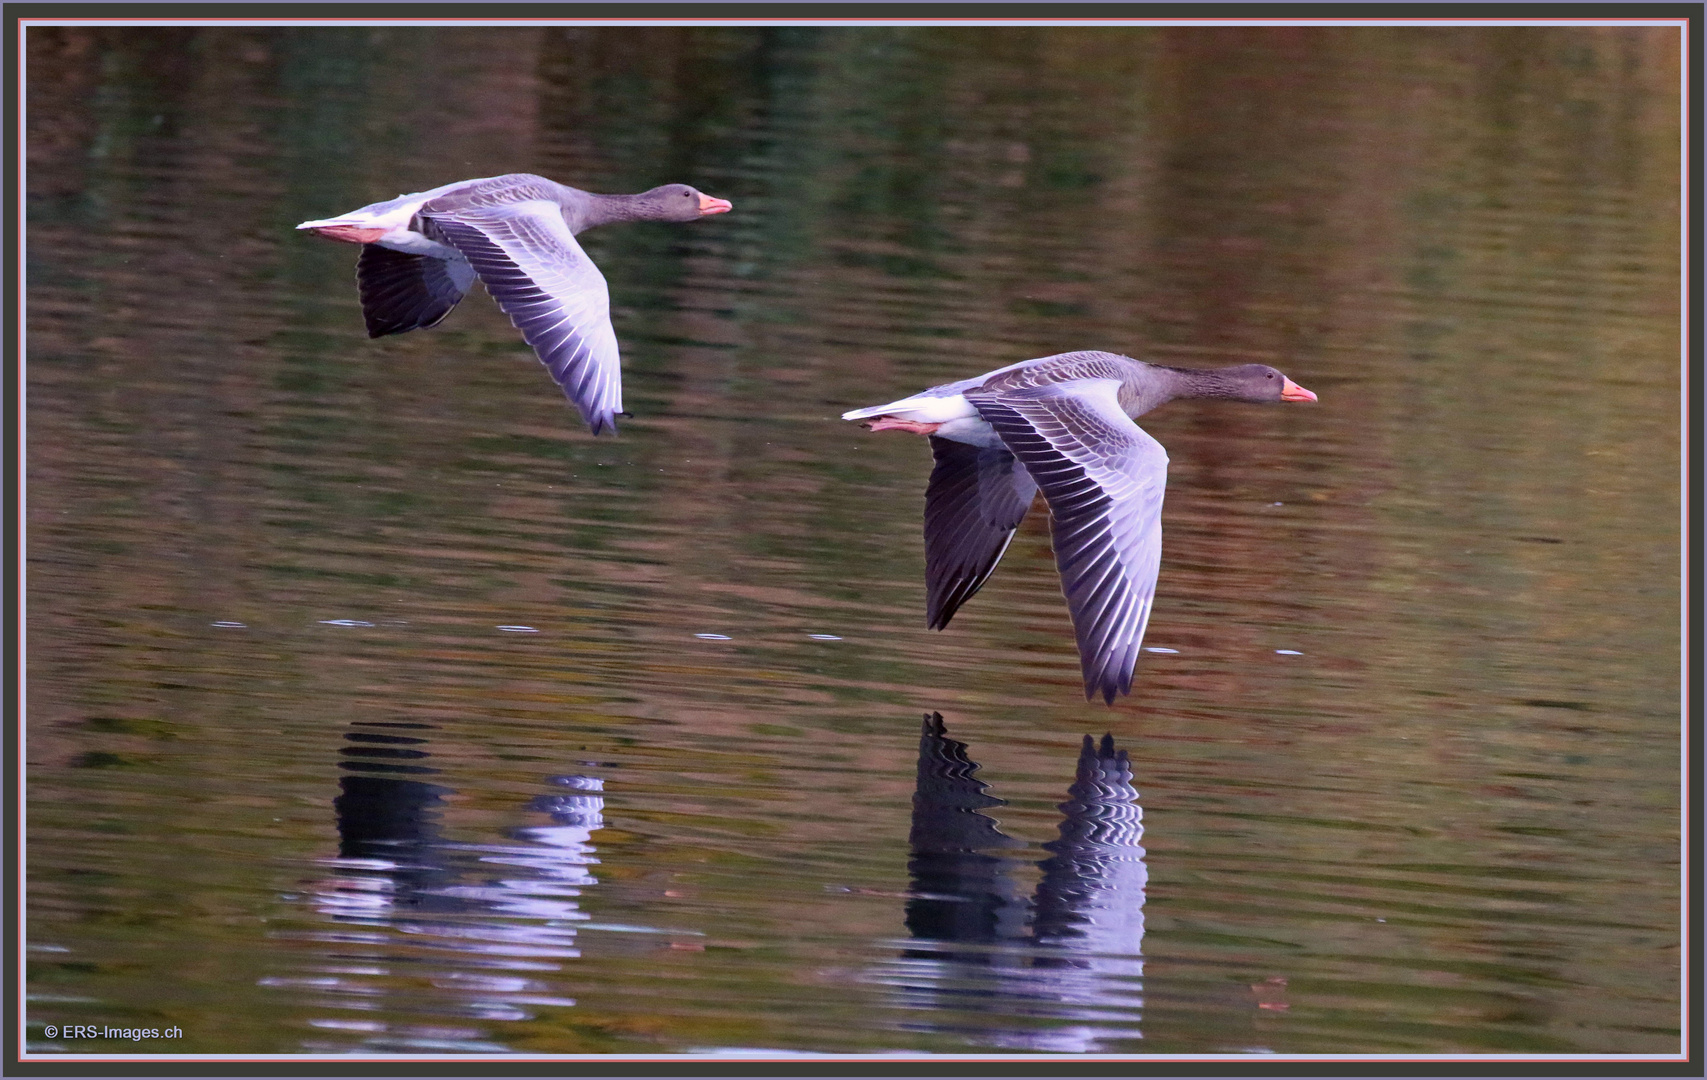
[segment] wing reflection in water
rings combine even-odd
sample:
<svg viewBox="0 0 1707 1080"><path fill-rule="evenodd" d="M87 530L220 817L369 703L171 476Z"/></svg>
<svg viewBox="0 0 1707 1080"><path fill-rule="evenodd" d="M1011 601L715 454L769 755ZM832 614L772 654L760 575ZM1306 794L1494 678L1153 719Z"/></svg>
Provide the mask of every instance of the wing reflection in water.
<svg viewBox="0 0 1707 1080"><path fill-rule="evenodd" d="M986 794L965 744L947 737L940 713L926 716L920 744L909 867L913 885L904 920L913 940L876 978L898 990L902 1008L936 1011L940 1018L905 1027L964 1036L987 1046L1057 1052L1116 1052L1110 1044L1141 1038L1143 909L1146 881L1140 807L1126 750L1116 750L1112 738L1085 739L1057 839L1043 845L1052 855L1036 865L1043 872L1032 899L1024 898L1017 883L1027 863L1009 852L1024 845L1002 833L996 822L979 811L1004 802Z"/></svg>
<svg viewBox="0 0 1707 1080"><path fill-rule="evenodd" d="M564 961L579 956L576 925L589 919L577 900L596 880L589 868L598 863L590 835L603 826L602 780L576 775L550 777L553 790L532 800L526 807L548 821L510 829L503 844L452 843L441 836L439 816L453 789L425 780L439 771L426 763L429 725L357 723L346 734L340 765L347 771L333 804L339 835L339 855L318 862L331 873L310 883L306 900L337 928L289 936L308 942L316 954L297 975L264 979L263 984L297 992L311 1011L308 1022L322 1037L304 1043L306 1050L352 1052L504 1052L486 1028L467 1021L529 1021L541 1008L574 1006L555 983ZM333 1042L339 1032L355 1037L354 1043Z"/></svg>

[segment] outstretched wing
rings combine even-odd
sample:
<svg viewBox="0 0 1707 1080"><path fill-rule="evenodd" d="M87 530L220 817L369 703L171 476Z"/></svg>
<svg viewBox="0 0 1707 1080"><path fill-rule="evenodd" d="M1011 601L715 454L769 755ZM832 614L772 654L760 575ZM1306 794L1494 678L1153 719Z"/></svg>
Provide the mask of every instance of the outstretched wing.
<svg viewBox="0 0 1707 1080"><path fill-rule="evenodd" d="M935 463L927 489L924 520L928 626L933 629L943 629L961 605L978 590L994 570L1035 497L1037 485L1005 446L979 447L931 435L930 440Z"/></svg>
<svg viewBox="0 0 1707 1080"><path fill-rule="evenodd" d="M1165 490L1167 458L1165 450L1131 420L1119 406L1115 379L1084 379L989 394L966 394L1037 483L1051 508L1053 545L1076 634L1088 699L1100 695L1110 704L1117 693L1129 693L1134 665L1151 610L1161 551L1160 514Z"/></svg>
<svg viewBox="0 0 1707 1080"><path fill-rule="evenodd" d="M357 283L366 329L370 338L435 326L459 303L476 276L467 262L396 251L377 244L363 244L357 265Z"/></svg>
<svg viewBox="0 0 1707 1080"><path fill-rule="evenodd" d="M596 435L607 427L615 429L614 415L622 411L618 344L610 321L608 288L603 276L577 243L554 200L536 199L496 205L468 206L446 211L423 211L421 217L431 223L434 237L460 251Z"/></svg>

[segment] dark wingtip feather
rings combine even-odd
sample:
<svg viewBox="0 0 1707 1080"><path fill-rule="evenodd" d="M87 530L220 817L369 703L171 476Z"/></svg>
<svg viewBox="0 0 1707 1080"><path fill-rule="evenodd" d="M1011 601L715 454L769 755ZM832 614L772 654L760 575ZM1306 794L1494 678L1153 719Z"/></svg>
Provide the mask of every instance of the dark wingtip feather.
<svg viewBox="0 0 1707 1080"><path fill-rule="evenodd" d="M1093 700L1100 692L1106 704L1111 706L1117 696L1130 695L1133 681L1133 669L1122 665L1112 665L1106 661L1094 661L1081 658L1084 675L1087 701ZM1096 670L1090 669L1093 662L1100 663Z"/></svg>
<svg viewBox="0 0 1707 1080"><path fill-rule="evenodd" d="M583 413L583 418L593 436L600 436L608 429L613 436L618 433L614 415L609 413L598 414L590 416ZM575 404L573 398L568 396L566 389L565 394L571 404Z"/></svg>
<svg viewBox="0 0 1707 1080"><path fill-rule="evenodd" d="M943 603L941 597L927 596L927 628L933 630L940 631L945 629L959 609L959 603Z"/></svg>
<svg viewBox="0 0 1707 1080"><path fill-rule="evenodd" d="M1106 705L1111 706L1118 695L1130 693L1130 686L1122 686L1118 677L1111 678L1105 677L1101 681L1086 680L1086 695L1087 701L1093 701L1100 692Z"/></svg>

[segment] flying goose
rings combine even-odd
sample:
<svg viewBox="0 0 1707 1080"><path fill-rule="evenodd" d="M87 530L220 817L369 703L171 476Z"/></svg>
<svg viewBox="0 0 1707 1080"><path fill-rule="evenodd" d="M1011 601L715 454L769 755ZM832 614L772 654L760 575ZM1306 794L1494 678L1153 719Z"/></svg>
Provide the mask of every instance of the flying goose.
<svg viewBox="0 0 1707 1080"><path fill-rule="evenodd" d="M356 281L370 338L437 325L456 306L477 276L524 337L596 436L608 427L615 432L615 415L622 412L620 362L605 279L577 242L575 234L604 223L641 220L682 222L729 211L732 204L682 184L669 184L636 195L603 195L572 188L533 174L518 173L459 182L369 205L338 217L304 222L296 227L335 240L361 244Z"/></svg>
<svg viewBox="0 0 1707 1080"><path fill-rule="evenodd" d="M924 520L928 626L940 630L993 572L1039 489L1050 507L1053 546L1079 649L1087 699L1129 694L1137 656L1150 614L1161 554L1161 514L1168 459L1164 448L1132 420L1175 398L1217 398L1255 402L1318 400L1271 366L1253 364L1205 370L1162 367L1108 352L1082 350L1025 361L969 379L937 386L892 403L845 412L843 420L866 420L871 431L900 430L929 436L935 463L927 488Z"/></svg>

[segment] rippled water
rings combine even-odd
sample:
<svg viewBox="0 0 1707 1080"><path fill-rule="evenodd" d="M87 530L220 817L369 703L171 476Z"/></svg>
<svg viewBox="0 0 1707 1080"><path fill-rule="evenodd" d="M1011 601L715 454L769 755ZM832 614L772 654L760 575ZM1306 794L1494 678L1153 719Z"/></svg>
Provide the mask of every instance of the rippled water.
<svg viewBox="0 0 1707 1080"><path fill-rule="evenodd" d="M27 665L29 1049L46 1053L1670 1053L1679 1045L1679 687L1678 38L1668 29L34 29L28 31ZM1317 407L1174 402L1143 421L1172 456L1161 586L1132 697L1087 706L1042 512L1027 520L995 578L943 634L924 630L920 506L930 455L920 440L840 423L839 412L1029 357L1099 347L1187 366L1269 361L1321 396ZM613 192L682 179L735 202L735 213L684 226L615 226L583 238L610 280L632 418L616 440L590 438L502 315L476 296L437 330L368 341L353 290L352 250L292 233L294 223L451 180L519 169ZM46 1024L182 1029L169 1041L47 1038Z"/></svg>

